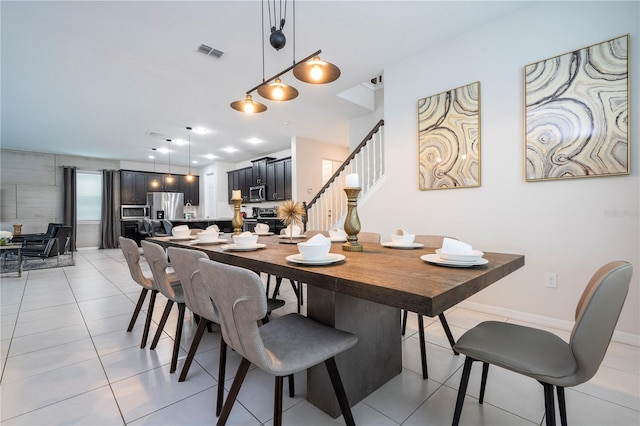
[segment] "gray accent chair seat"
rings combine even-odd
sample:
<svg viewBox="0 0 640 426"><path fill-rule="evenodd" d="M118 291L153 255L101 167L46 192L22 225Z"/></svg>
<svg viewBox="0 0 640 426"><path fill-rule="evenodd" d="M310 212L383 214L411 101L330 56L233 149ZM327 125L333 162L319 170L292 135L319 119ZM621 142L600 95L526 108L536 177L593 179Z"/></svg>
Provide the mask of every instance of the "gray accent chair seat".
<svg viewBox="0 0 640 426"><path fill-rule="evenodd" d="M245 269L204 259L200 259L200 270L206 286L220 318L223 338L220 359L225 356L227 345L243 357L217 423L224 426L230 414L242 384L251 364L270 374L275 375L275 392L273 425L280 426L282 421L282 401L283 377L305 370L324 361L335 391L346 425L355 425L334 357L357 343L358 338L353 334L326 326L299 314L289 314L271 321L259 327L258 322L267 314L267 299L262 282L256 274ZM224 366L221 365L218 386L218 401L224 395Z"/></svg>
<svg viewBox="0 0 640 426"><path fill-rule="evenodd" d="M178 275L183 289L184 299L187 307L197 318L198 326L181 372L178 381L181 382L185 380L198 347L204 333L207 328L211 329L211 324L220 322L218 315L214 308L208 292L202 281L202 277L199 268L199 259L208 259L207 255L203 252L191 249L168 247L168 255L175 271Z"/></svg>
<svg viewBox="0 0 640 426"><path fill-rule="evenodd" d="M126 332L131 332L134 326L145 300L147 294L150 290L151 292L140 348L144 348L146 345L156 298L158 291L154 283L153 277L144 274L141 267L141 261L140 250L135 241L124 237L119 237L120 247L127 263L132 280L143 287ZM179 285L178 276L174 273L169 273L167 277L170 282L174 285Z"/></svg>
<svg viewBox="0 0 640 426"><path fill-rule="evenodd" d="M178 314L172 359L170 369L170 373L174 373L177 367L177 361L180 348L180 343L186 307L184 294L182 285L171 284L167 271L168 265L168 259L164 250L160 245L144 240L141 242L144 253L152 272L156 288L167 298L167 302L153 340L150 349L154 350L158 343L174 303L178 305Z"/></svg>
<svg viewBox="0 0 640 426"><path fill-rule="evenodd" d="M562 425L567 426L567 421L564 388L576 386L589 380L595 375L605 355L627 295L632 274L632 266L628 262L616 261L602 266L593 276L583 292L576 309L574 326L568 343L553 333L529 327L508 323L492 321L483 322L465 333L458 340L454 348L466 356L452 424L458 426L473 361L483 362L479 403L483 403L489 363L538 380L543 385L544 393L546 426L555 425L554 388L557 394L559 411Z"/></svg>

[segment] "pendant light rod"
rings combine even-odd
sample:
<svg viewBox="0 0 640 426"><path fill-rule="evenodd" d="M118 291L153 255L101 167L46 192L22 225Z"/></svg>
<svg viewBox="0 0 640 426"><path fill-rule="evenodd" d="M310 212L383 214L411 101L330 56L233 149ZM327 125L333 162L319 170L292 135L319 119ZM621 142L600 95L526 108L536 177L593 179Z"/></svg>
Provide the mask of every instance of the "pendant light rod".
<svg viewBox="0 0 640 426"><path fill-rule="evenodd" d="M301 60L302 61L294 62L291 66L287 68L275 75L247 91L246 94L250 94L252 92L274 80L284 74L292 70L295 66L299 64L307 61L320 54L323 51L319 50L312 54Z"/></svg>

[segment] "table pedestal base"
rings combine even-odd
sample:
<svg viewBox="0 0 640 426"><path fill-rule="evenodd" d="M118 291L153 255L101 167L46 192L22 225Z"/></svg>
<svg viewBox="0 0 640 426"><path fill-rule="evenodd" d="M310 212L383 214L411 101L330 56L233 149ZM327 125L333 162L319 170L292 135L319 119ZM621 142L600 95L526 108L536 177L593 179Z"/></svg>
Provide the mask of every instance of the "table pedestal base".
<svg viewBox="0 0 640 426"><path fill-rule="evenodd" d="M358 343L352 348L336 357L337 366L350 404L352 407L402 371L402 359L400 313L399 309L311 286L307 286L307 313L308 317L335 328L348 331L358 336ZM324 363L307 370L307 400L334 418L342 414Z"/></svg>

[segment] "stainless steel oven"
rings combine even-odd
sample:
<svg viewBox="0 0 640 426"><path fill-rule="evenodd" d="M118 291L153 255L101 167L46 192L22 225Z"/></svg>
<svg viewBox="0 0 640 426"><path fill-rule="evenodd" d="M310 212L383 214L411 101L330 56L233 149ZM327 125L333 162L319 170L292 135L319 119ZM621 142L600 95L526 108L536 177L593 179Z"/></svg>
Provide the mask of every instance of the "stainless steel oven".
<svg viewBox="0 0 640 426"><path fill-rule="evenodd" d="M125 220L130 219L135 219L150 218L150 207L147 205L121 205L121 219Z"/></svg>

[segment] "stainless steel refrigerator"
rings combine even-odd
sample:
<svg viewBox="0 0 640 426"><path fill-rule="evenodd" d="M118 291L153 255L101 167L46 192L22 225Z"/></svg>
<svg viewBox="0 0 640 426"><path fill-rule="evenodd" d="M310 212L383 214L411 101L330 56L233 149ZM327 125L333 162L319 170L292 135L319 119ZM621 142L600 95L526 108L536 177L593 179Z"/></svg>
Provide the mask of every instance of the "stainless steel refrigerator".
<svg viewBox="0 0 640 426"><path fill-rule="evenodd" d="M147 203L150 208L150 214L152 219L183 219L183 206L184 194L182 193L166 192L149 192L147 195Z"/></svg>

